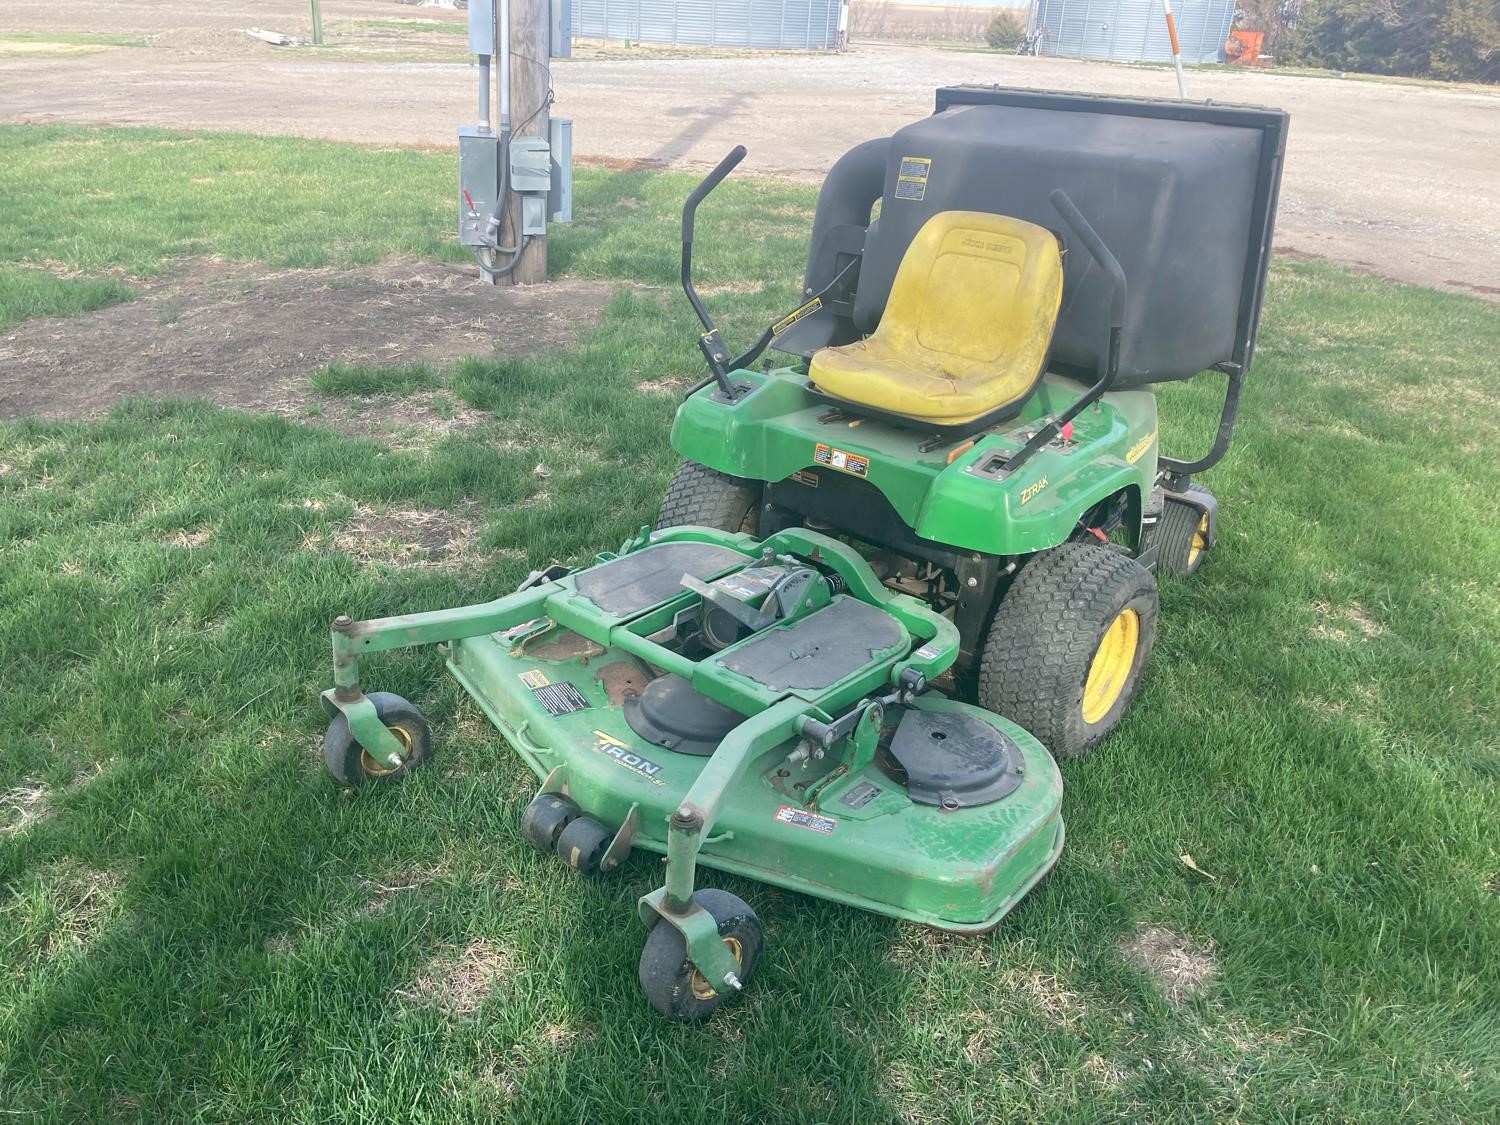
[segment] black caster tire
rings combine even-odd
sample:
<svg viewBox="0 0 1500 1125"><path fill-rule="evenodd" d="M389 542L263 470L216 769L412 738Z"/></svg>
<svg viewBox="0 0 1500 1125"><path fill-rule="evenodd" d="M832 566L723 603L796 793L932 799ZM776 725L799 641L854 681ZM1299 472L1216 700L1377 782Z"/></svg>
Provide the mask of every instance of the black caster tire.
<svg viewBox="0 0 1500 1125"><path fill-rule="evenodd" d="M528 804L522 814L521 827L523 835L527 842L539 850L550 854L555 852L559 835L575 820L581 815L581 810L572 800L559 794L540 794Z"/></svg>
<svg viewBox="0 0 1500 1125"><path fill-rule="evenodd" d="M405 747L402 764L394 768L388 767L370 756L352 736L346 716L340 713L329 724L324 737L324 759L329 772L341 785L353 788L375 783L386 784L395 782L429 762L432 756L431 730L417 707L398 695L375 691L367 696L380 719Z"/></svg>
<svg viewBox="0 0 1500 1125"><path fill-rule="evenodd" d="M578 816L564 827L556 840L555 851L563 863L586 877L592 877L600 873L602 860L616 832L589 816Z"/></svg>
<svg viewBox="0 0 1500 1125"><path fill-rule="evenodd" d="M1165 501L1154 538L1157 551L1157 571L1179 577L1191 576L1200 568L1211 545L1211 516L1209 511L1170 497ZM1188 486L1188 492L1209 495L1208 490L1196 484Z"/></svg>
<svg viewBox="0 0 1500 1125"><path fill-rule="evenodd" d="M649 933L640 958L638 980L655 1011L676 1022L695 1023L705 1021L738 990L723 982L715 990L689 958L684 936L670 923L659 920ZM694 893L694 901L714 917L720 934L741 965L736 975L742 988L749 985L764 947L764 929L750 906L736 896L722 890L706 889Z"/></svg>
<svg viewBox="0 0 1500 1125"><path fill-rule="evenodd" d="M757 483L723 474L692 461L686 461L678 468L663 498L655 527L659 529L687 525L708 527L727 532L755 532L758 524L761 486Z"/></svg>
<svg viewBox="0 0 1500 1125"><path fill-rule="evenodd" d="M1040 553L1026 564L999 604L982 653L977 697L979 706L1017 722L1059 758L1083 756L1116 727L1134 699L1154 642L1158 610L1158 594L1154 576L1134 559L1109 545L1072 541Z"/></svg>

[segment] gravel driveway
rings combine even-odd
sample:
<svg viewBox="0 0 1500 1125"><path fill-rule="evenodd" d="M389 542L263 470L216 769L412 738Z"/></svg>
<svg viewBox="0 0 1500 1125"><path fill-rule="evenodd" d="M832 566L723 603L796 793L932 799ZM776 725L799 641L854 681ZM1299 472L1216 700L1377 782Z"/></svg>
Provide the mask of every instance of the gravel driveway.
<svg viewBox="0 0 1500 1125"><path fill-rule="evenodd" d="M453 144L455 126L472 118L474 94L462 36L428 32L401 38L356 21L421 17L462 21L463 15L375 0L324 0L332 48L270 48L235 30L256 25L305 35L306 0L230 0L205 7L197 0L116 0L110 5L61 5L49 0L8 0L0 9L0 30L85 30L142 36L148 46L52 57L33 51L6 57L0 67L0 120L137 124L244 130L390 144ZM897 45L859 45L845 55L698 54L611 49L553 63L557 114L575 119L575 148L581 157L625 158L684 168L705 168L738 142L751 150L740 172L819 180L832 160L860 140L882 135L929 111L934 87L962 81L1167 97L1175 92L1170 70ZM1500 89L1284 75L1268 71L1190 71L1190 92L1196 97L1280 106L1293 118L1278 231L1279 248L1336 260L1393 278L1500 299Z"/></svg>

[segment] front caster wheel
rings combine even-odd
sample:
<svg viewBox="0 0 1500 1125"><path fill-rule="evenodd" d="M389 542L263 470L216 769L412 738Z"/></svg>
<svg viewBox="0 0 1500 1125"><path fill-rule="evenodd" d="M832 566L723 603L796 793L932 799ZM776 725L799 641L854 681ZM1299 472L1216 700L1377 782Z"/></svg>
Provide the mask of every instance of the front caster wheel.
<svg viewBox="0 0 1500 1125"><path fill-rule="evenodd" d="M639 962L639 983L653 1007L667 1018L686 1023L704 1022L735 990L727 983L711 984L688 957L685 938L673 925L663 920L657 922L649 934ZM751 908L737 896L720 890L704 889L693 894L694 902L709 912L716 921L720 936L740 965L736 975L742 987L750 983L765 943L761 923Z"/></svg>
<svg viewBox="0 0 1500 1125"><path fill-rule="evenodd" d="M1196 573L1212 543L1212 507L1200 507L1168 496L1156 528L1157 568L1160 572L1177 576L1188 576ZM1212 505L1213 495L1200 485L1192 484L1187 489L1188 493L1197 495Z"/></svg>
<svg viewBox="0 0 1500 1125"><path fill-rule="evenodd" d="M527 842L543 852L551 853L555 851L559 837L566 828L581 815L581 809L570 799L559 794L545 793L533 799L524 810L521 820L522 833Z"/></svg>
<svg viewBox="0 0 1500 1125"><path fill-rule="evenodd" d="M346 715L339 713L330 724L324 735L324 763L335 779L344 786L355 787L372 782L393 782L430 761L432 751L430 730L419 710L405 699L392 693L374 692L366 696L376 709L377 715L403 746L401 764L393 768L368 754L352 736Z"/></svg>
<svg viewBox="0 0 1500 1125"><path fill-rule="evenodd" d="M574 869L584 876L591 877L599 874L605 854L615 835L614 831L598 821L588 816L579 816L565 826L557 837L555 851L564 864Z"/></svg>

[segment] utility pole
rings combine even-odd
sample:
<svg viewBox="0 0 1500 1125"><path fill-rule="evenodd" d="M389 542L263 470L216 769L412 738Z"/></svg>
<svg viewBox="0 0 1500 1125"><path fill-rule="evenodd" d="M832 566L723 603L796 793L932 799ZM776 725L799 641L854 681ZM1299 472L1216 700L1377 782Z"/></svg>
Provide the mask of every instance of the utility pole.
<svg viewBox="0 0 1500 1125"><path fill-rule="evenodd" d="M565 119L549 120L550 82L549 53L553 21L552 0L471 0L469 11L469 47L478 62L478 123L459 127L459 243L471 249L486 284L533 284L547 281L546 231L548 223L571 221L571 122ZM499 92L498 114L492 117L490 107L495 86ZM568 44L565 30L558 32L564 51Z"/></svg>
<svg viewBox="0 0 1500 1125"><path fill-rule="evenodd" d="M550 0L501 0L502 8L509 6L510 86L509 110L512 139L527 137L547 139L549 115L546 110L550 72L548 68L551 13ZM547 281L546 237L534 235L528 238L514 269L499 281L503 284L533 284ZM521 199L512 191L506 206L502 230L502 244L516 245L520 223Z"/></svg>
<svg viewBox="0 0 1500 1125"><path fill-rule="evenodd" d="M312 38L313 44L319 46L324 45L324 39L321 15L320 0L310 0Z"/></svg>

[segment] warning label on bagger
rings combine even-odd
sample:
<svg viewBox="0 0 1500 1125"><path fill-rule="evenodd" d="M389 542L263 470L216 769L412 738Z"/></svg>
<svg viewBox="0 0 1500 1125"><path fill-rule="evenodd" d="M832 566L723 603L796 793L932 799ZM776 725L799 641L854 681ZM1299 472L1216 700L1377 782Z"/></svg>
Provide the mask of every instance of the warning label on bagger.
<svg viewBox="0 0 1500 1125"><path fill-rule="evenodd" d="M533 696L547 711L551 716L555 717L589 708L591 705L572 683L560 683L543 686L532 686L531 691Z"/></svg>
<svg viewBox="0 0 1500 1125"><path fill-rule="evenodd" d="M778 336L802 319L821 309L822 302L820 297L815 297L772 325L771 330L772 336Z"/></svg>
<svg viewBox="0 0 1500 1125"><path fill-rule="evenodd" d="M777 822L805 828L825 834L832 834L837 824L836 819L814 813L792 806L782 805L776 812L774 818Z"/></svg>
<svg viewBox="0 0 1500 1125"><path fill-rule="evenodd" d="M924 199L932 163L931 158L903 157L901 161L894 198L903 200L920 201Z"/></svg>
<svg viewBox="0 0 1500 1125"><path fill-rule="evenodd" d="M869 458L820 443L815 446L814 460L818 464L823 465L861 477L867 476L869 467Z"/></svg>

